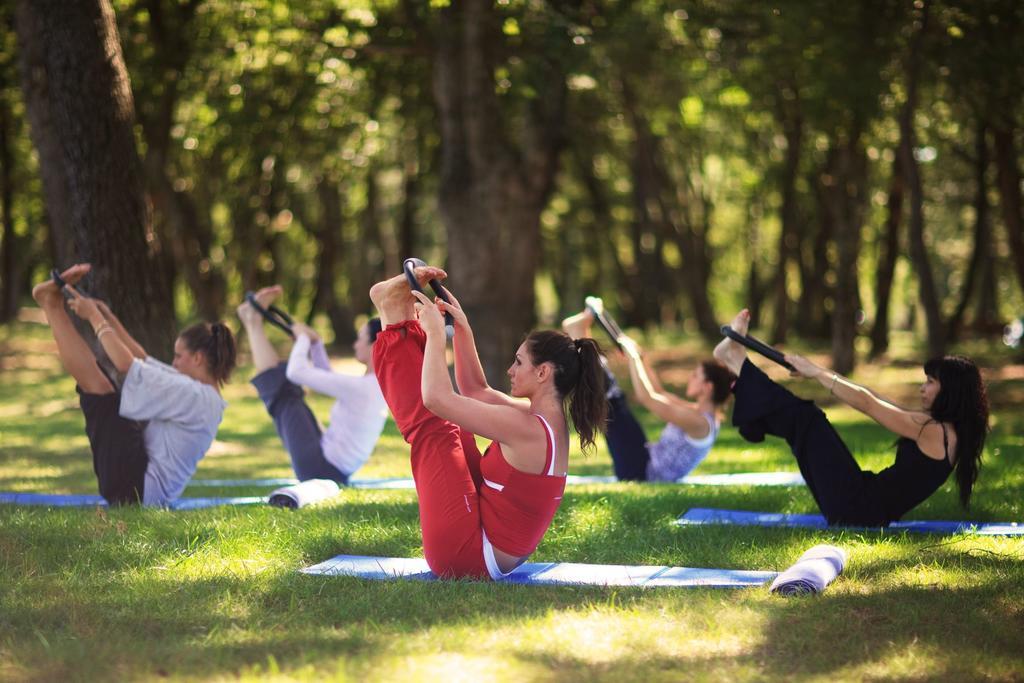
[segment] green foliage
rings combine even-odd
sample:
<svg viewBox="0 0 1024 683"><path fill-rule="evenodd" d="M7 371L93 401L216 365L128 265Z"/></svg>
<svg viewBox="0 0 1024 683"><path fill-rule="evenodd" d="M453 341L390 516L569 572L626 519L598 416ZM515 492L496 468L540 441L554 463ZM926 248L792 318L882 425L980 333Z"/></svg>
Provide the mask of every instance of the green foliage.
<svg viewBox="0 0 1024 683"><path fill-rule="evenodd" d="M556 64L569 75L565 120L550 121L567 143L551 199L541 216L541 289L551 295L538 306L545 322L577 308L584 293L602 294L633 323L689 325L697 313L681 272L707 267L707 294L717 316L755 299L776 275L786 128L798 120L804 131L796 188L802 259L834 279L836 249L812 250L828 213L821 194L830 154L848 137L856 137L868 157L859 297L870 321L876 306L873 279L883 229L898 110L905 97L903 72L917 11L912 5L877 1L843 4L786 0L769 5L728 0L704 0L685 6L657 1L583 3L506 1L489 8L495 42L488 54L501 118L511 139L520 139L546 98L545 76ZM339 241L334 292L355 314L370 312L364 292L371 281L396 270L405 249L443 262L446 252L444 218L437 210L439 132L434 100L434 51L443 39L449 3L249 0L115 0L115 9L139 118L139 142L151 173L164 173L173 191L196 209L190 222L209 228L196 250L175 252L180 292L194 295L196 285L185 276L189 266L220 274L228 284L221 311L250 287L281 281L291 309L312 314L325 229ZM931 1L917 128L922 148L929 242L946 315L955 307L965 281L971 242L973 174L966 139L983 119L1020 130L1022 61L1020 3ZM43 206L15 72L9 20L0 31L0 92L18 120L15 143L17 249L27 265L41 271L46 263ZM991 245L998 282L998 310L1006 318L1024 306L1004 233L997 228ZM655 218L645 216L637 141L639 133L651 137L663 189ZM908 287L895 287L894 317L914 324L912 273ZM157 227L166 245L182 243L182 228L158 202ZM803 272L792 280L790 298L816 297L831 309L829 288L810 292ZM340 217L326 209L318 190L326 185L342 199ZM657 305L644 307L652 289L641 282L658 272ZM193 300L185 295L177 312L192 318ZM708 248L692 249L691 235Z"/></svg>

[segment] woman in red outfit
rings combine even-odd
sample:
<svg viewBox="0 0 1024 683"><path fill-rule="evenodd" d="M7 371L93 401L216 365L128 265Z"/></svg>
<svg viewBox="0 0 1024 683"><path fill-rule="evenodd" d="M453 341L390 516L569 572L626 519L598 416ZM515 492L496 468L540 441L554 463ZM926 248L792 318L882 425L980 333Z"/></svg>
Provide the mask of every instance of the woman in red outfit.
<svg viewBox="0 0 1024 683"><path fill-rule="evenodd" d="M373 348L374 361L381 389L401 433L411 447L411 466L418 496L425 558L433 573L447 578L468 577L501 579L525 561L543 537L561 501L568 465L569 440L567 412L578 432L584 449L590 448L605 422L604 375L600 365L600 349L592 339L573 340L559 331L532 332L521 345L509 370L511 396L488 387L468 320L453 296L448 304L411 291L403 275L374 285L369 292L384 325ZM446 366L444 313L451 313L455 322L455 375L460 393L455 392ZM447 277L442 269L427 266L416 268L415 274L420 283ZM475 445L474 433L494 440L482 455Z"/></svg>

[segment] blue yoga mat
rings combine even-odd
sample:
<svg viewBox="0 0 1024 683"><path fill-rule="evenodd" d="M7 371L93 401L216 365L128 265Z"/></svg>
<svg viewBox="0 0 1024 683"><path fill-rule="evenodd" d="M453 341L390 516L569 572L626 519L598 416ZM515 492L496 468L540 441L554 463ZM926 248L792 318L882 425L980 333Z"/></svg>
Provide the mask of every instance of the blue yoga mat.
<svg viewBox="0 0 1024 683"><path fill-rule="evenodd" d="M760 586L777 577L777 572L650 566L637 566L561 563L525 563L512 572L504 582L539 585L578 585L656 587L739 587ZM438 580L423 559L340 555L329 560L301 570L304 574L328 576L351 576L373 580L391 580L400 579L426 581Z"/></svg>
<svg viewBox="0 0 1024 683"><path fill-rule="evenodd" d="M805 484L802 476L797 472L748 472L742 473L699 475L691 475L680 479L676 483L693 485L714 486L796 486ZM194 480L189 483L189 487L206 487L285 486L299 483L295 478L268 478L266 479L224 479ZM360 489L414 489L414 481L410 478L355 478L349 481L349 487ZM567 485L585 485L618 483L617 477L609 475L567 475Z"/></svg>
<svg viewBox="0 0 1024 683"><path fill-rule="evenodd" d="M107 502L100 495L70 494L47 494L0 492L0 504L7 504L25 506L66 507L84 507L107 506ZM225 505L245 505L266 503L266 497L215 497L211 498L180 498L167 507L173 510L193 510Z"/></svg>
<svg viewBox="0 0 1024 683"><path fill-rule="evenodd" d="M679 525L732 525L778 527L796 527L825 529L830 528L823 516L814 514L795 514L771 513L705 508L692 508L675 521ZM1024 524L1014 523L987 523L964 521L918 520L893 522L880 530L887 531L904 531L945 534L967 533L996 536L1013 536L1024 535ZM864 528L862 527L833 527L837 528Z"/></svg>

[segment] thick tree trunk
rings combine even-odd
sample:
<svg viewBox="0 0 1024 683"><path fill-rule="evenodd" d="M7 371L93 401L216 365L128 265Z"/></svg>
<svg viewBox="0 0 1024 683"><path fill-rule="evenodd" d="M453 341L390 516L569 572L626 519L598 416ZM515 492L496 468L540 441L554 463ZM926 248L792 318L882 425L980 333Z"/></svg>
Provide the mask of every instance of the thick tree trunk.
<svg viewBox="0 0 1024 683"><path fill-rule="evenodd" d="M895 266L899 252L899 229L902 216L904 189L904 177L900 153L894 155L887 202L887 215L884 234L879 247L875 287L876 311L874 323L871 334L871 357L875 358L887 352L889 345L889 311Z"/></svg>
<svg viewBox="0 0 1024 683"><path fill-rule="evenodd" d="M780 115L787 144L781 178L782 197L781 216L781 226L778 249L778 266L774 283L775 291L774 322L770 338L773 344L784 343L788 334L790 301L787 286L789 265L798 259L799 253L800 232L796 185L803 142L803 122L800 111L793 113L784 112Z"/></svg>
<svg viewBox="0 0 1024 683"><path fill-rule="evenodd" d="M34 143L39 151L40 170L55 243L62 267L78 260L91 262L95 269L86 286L91 294L108 299L114 311L151 354L168 359L175 334L173 305L157 252L159 247L144 196L140 163L133 135L134 107L110 0L85 0L68 4L59 0L21 0L17 5L16 24L21 53L24 88Z"/></svg>
<svg viewBox="0 0 1024 683"><path fill-rule="evenodd" d="M1003 125L994 128L993 133L994 150L1001 211L1012 256L1012 260L1020 287L1024 290L1024 219L1021 186L1021 177L1016 150L1014 129Z"/></svg>
<svg viewBox="0 0 1024 683"><path fill-rule="evenodd" d="M551 193L559 152L563 145L562 133L566 92L564 70L555 62L531 65L546 72L537 79L538 94L524 118L525 132L514 145L499 110L493 77L493 60L489 51L501 41L499 18L493 4L487 0L455 0L441 12L440 32L434 47L434 88L442 139L439 208L448 233L448 268L452 287L474 325L481 358L489 381L495 386L506 386L504 371L524 333L532 327L535 319L535 278L540 246L539 216Z"/></svg>

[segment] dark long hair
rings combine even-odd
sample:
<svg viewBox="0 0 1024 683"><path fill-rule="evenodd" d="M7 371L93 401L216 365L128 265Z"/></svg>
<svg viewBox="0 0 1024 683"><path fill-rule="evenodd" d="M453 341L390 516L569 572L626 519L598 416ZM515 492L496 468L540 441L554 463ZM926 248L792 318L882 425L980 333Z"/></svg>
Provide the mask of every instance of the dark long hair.
<svg viewBox="0 0 1024 683"><path fill-rule="evenodd" d="M230 329L221 322L201 322L190 326L181 332L179 336L191 353L202 352L205 358L207 370L219 386L223 385L229 378L236 365L236 347L234 337Z"/></svg>
<svg viewBox="0 0 1024 683"><path fill-rule="evenodd" d="M712 396L712 400L715 405L720 406L727 402L731 394L732 385L736 381L737 377L723 364L715 360L705 360L700 363L703 370L706 380L712 383L713 387Z"/></svg>
<svg viewBox="0 0 1024 683"><path fill-rule="evenodd" d="M935 421L953 424L957 439L955 471L961 505L967 508L982 462L982 453L988 430L989 409L986 389L978 367L969 358L958 356L947 356L928 360L924 366L925 375L939 381L940 389L931 406L930 415Z"/></svg>
<svg viewBox="0 0 1024 683"><path fill-rule="evenodd" d="M549 361L555 368L554 378L555 388L580 438L582 448L585 452L594 446L597 435L605 431L607 418L606 381L601 362L601 350L597 342L589 338L575 340L559 330L534 331L526 339L527 349L535 366Z"/></svg>

